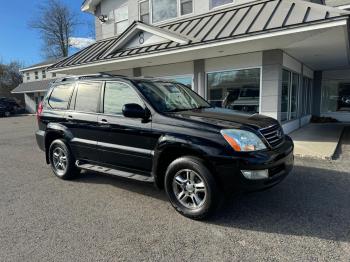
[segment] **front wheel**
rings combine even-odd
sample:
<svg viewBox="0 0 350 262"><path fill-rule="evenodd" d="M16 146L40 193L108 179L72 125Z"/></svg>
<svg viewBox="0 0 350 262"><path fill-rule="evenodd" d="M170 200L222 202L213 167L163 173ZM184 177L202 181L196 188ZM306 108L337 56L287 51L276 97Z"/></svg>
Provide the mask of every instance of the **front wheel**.
<svg viewBox="0 0 350 262"><path fill-rule="evenodd" d="M203 219L211 215L216 208L217 208L220 196L216 182L210 171L205 165L202 159L194 157L182 157L173 161L169 166L166 172L165 179L165 189L169 199L174 208L180 213L185 216L194 219Z"/></svg>
<svg viewBox="0 0 350 262"><path fill-rule="evenodd" d="M60 178L66 180L75 178L79 172L75 166L74 162L74 158L64 140L58 139L52 142L49 149L49 158L51 166L52 169L55 175Z"/></svg>

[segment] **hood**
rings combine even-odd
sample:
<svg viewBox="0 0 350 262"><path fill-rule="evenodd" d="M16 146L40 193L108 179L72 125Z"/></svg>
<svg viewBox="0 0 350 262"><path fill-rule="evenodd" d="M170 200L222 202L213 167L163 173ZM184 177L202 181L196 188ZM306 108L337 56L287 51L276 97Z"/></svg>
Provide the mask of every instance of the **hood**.
<svg viewBox="0 0 350 262"><path fill-rule="evenodd" d="M187 120L196 122L200 122L208 124L215 125L221 128L239 128L243 126L248 126L252 128L257 129L264 128L278 123L278 121L272 118L265 116L257 114L249 114L236 111L228 109L220 108L207 108L203 109L197 109L188 111L184 111L168 114L170 116L184 120Z"/></svg>

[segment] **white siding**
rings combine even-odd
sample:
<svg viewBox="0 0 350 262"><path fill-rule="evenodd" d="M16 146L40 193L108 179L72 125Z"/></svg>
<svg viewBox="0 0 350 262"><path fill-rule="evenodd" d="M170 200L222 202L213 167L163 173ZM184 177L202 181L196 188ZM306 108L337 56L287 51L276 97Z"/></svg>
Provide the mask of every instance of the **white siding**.
<svg viewBox="0 0 350 262"><path fill-rule="evenodd" d="M210 72L217 71L234 69L253 68L259 67L262 66L262 52L253 52L255 53L242 54L230 56L221 57L206 59L205 62L205 66L206 72Z"/></svg>
<svg viewBox="0 0 350 262"><path fill-rule="evenodd" d="M163 77L172 76L184 75L193 74L193 63L192 61L190 62L177 63L171 64L167 64L159 66L145 67L141 69L142 75L145 76Z"/></svg>

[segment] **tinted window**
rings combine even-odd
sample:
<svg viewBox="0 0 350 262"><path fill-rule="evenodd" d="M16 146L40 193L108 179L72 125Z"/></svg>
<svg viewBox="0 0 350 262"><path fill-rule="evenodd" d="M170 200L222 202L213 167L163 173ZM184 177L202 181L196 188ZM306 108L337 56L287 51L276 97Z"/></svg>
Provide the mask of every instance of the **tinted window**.
<svg viewBox="0 0 350 262"><path fill-rule="evenodd" d="M60 85L55 87L52 92L48 102L51 108L56 109L67 109L69 101L70 98L74 87L74 84L67 84L63 85Z"/></svg>
<svg viewBox="0 0 350 262"><path fill-rule="evenodd" d="M79 83L78 88L76 99L75 108L76 111L89 112L97 112L98 104L100 96L100 90L101 84L96 82L92 82L90 83Z"/></svg>
<svg viewBox="0 0 350 262"><path fill-rule="evenodd" d="M125 104L131 103L135 103L140 105L143 106L143 103L133 88L126 84L118 82L107 82L106 85L105 90L104 109L104 113L109 114L122 114L122 109Z"/></svg>

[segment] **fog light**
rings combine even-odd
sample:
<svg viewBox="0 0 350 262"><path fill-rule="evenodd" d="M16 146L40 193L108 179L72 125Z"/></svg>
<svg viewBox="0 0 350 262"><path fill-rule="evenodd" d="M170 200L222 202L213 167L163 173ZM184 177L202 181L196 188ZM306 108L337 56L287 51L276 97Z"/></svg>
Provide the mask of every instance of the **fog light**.
<svg viewBox="0 0 350 262"><path fill-rule="evenodd" d="M264 179L268 178L268 174L269 174L267 169L263 170L243 170L241 171L244 176L246 179L255 180Z"/></svg>

